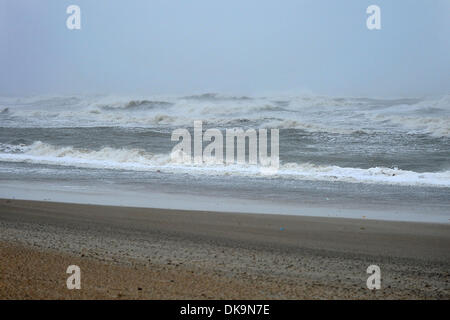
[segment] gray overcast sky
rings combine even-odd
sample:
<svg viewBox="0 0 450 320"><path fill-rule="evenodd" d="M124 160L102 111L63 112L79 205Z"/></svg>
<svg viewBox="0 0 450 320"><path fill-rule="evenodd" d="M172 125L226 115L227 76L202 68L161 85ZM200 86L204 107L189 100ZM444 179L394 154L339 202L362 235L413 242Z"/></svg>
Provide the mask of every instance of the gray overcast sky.
<svg viewBox="0 0 450 320"><path fill-rule="evenodd" d="M0 95L90 93L135 94L206 92L228 92L252 94L267 92L308 92L344 96L416 96L450 93L450 0L341 0L221 0L122 0L70 0L0 0ZM366 9L371 3L381 6L382 31L369 31L366 27ZM66 28L66 7L74 3L81 7L81 31L71 31Z"/></svg>

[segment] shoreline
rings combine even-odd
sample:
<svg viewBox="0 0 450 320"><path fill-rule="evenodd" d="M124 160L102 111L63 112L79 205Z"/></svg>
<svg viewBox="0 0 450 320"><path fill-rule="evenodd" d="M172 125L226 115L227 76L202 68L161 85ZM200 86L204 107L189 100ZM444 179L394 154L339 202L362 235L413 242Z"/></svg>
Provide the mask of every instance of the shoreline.
<svg viewBox="0 0 450 320"><path fill-rule="evenodd" d="M228 213L282 215L309 217L322 217L384 221L450 224L449 205L445 203L429 203L413 205L405 201L394 203L391 199L387 203L371 204L365 204L361 201L347 199L342 203L331 202L325 194L322 199L308 200L304 201L300 199L293 201L241 197L237 194L226 196L210 194L211 190L206 189L192 193L181 193L170 190L123 188L112 188L104 185L71 183L50 183L27 181L29 182L11 180L7 185L0 185L0 198L28 201L39 201L75 204L127 207L164 210L184 210L217 212ZM340 196L335 194L334 198ZM183 188L187 186L179 186Z"/></svg>
<svg viewBox="0 0 450 320"><path fill-rule="evenodd" d="M141 298L146 299L389 299L450 299L450 226L445 224L382 221L362 219L330 218L283 215L232 213L121 207L0 199L0 254L8 272L0 274L0 292L0 298L36 299L43 298L70 299L74 298L115 299ZM84 289L77 293L65 289L66 274L62 265L80 263L84 280ZM366 289L367 267L373 264L380 265L382 276L382 289L374 292ZM49 277L50 284L41 288L43 272Z"/></svg>

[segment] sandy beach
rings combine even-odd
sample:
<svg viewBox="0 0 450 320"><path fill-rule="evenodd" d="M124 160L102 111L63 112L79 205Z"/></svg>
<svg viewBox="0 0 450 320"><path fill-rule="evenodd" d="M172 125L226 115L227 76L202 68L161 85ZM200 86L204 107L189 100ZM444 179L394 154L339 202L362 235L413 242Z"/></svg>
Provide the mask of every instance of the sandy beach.
<svg viewBox="0 0 450 320"><path fill-rule="evenodd" d="M331 218L190 211L102 206L2 199L0 203L0 299L7 299L398 299L450 299L450 224L440 224ZM367 266L375 264L381 268L382 286L381 290L371 291L366 288ZM66 289L67 267L73 263L81 268L82 290Z"/></svg>

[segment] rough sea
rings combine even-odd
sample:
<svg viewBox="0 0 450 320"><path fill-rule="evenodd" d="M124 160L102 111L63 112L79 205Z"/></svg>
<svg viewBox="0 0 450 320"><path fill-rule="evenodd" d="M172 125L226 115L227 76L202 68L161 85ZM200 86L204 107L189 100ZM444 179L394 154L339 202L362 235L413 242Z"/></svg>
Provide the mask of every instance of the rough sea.
<svg viewBox="0 0 450 320"><path fill-rule="evenodd" d="M208 209L225 210L226 204L237 199L258 201L264 200L283 213L283 205L317 207L372 209L384 212L416 212L426 221L428 215L437 214L447 221L450 216L450 95L422 98L383 99L297 95L236 96L208 93L198 95L129 97L104 95L66 96L0 97L0 185L4 191L8 185L29 184L68 187L79 192L91 193L103 188L141 194L156 192L173 195L213 195L218 197L217 208L209 205ZM174 163L169 155L176 142L171 141L171 133L178 128L192 129L195 120L203 121L203 129L216 128L224 131L228 128L257 129L279 129L279 144L280 166L276 174L268 176L261 173L257 166L245 164L223 165ZM26 193L19 197L28 198Z"/></svg>

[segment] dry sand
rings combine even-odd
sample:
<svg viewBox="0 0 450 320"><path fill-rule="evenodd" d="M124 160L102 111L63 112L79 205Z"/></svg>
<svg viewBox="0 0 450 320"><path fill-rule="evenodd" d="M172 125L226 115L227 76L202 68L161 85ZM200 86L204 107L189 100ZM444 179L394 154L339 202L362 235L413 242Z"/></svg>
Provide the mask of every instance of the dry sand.
<svg viewBox="0 0 450 320"><path fill-rule="evenodd" d="M71 299L75 298L104 299L334 299L450 299L450 225L349 219L204 212L100 206L15 200L0 200L0 299ZM81 266L82 290L67 290L66 285L66 267L73 264ZM380 266L382 275L382 290L371 291L366 288L367 267L373 264Z"/></svg>

